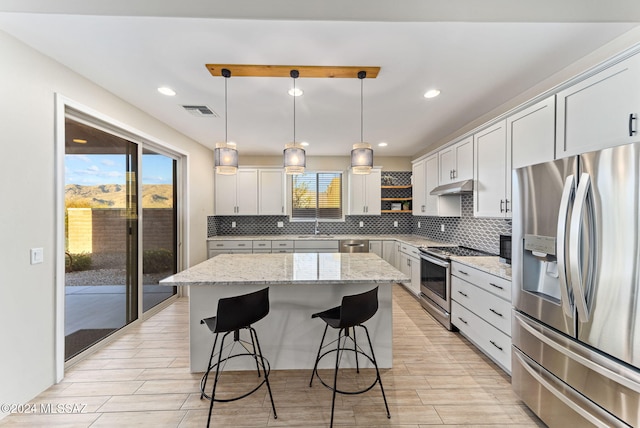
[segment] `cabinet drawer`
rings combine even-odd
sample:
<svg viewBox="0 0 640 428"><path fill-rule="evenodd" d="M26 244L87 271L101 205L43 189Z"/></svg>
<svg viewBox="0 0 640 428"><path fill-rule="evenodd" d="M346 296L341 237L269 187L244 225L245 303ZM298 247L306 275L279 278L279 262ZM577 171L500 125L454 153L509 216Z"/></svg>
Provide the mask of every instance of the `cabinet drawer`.
<svg viewBox="0 0 640 428"><path fill-rule="evenodd" d="M275 250L276 249L293 249L294 247L294 241L288 240L273 240L275 241L271 241L271 248Z"/></svg>
<svg viewBox="0 0 640 428"><path fill-rule="evenodd" d="M300 241L294 241L294 248L304 250L316 250L314 249L323 250L333 250L338 253L339 241L335 240L302 240Z"/></svg>
<svg viewBox="0 0 640 428"><path fill-rule="evenodd" d="M258 241L253 241L252 243L252 247L254 250L259 249L259 250L270 249L272 248L272 242L270 241L265 241L262 240Z"/></svg>
<svg viewBox="0 0 640 428"><path fill-rule="evenodd" d="M511 303L507 301L457 277L451 277L451 287L452 299L506 334L511 337L511 324L510 320L511 312Z"/></svg>
<svg viewBox="0 0 640 428"><path fill-rule="evenodd" d="M500 331L455 301L452 301L452 323L477 347L502 367L507 373L511 374L511 338Z"/></svg>
<svg viewBox="0 0 640 428"><path fill-rule="evenodd" d="M208 252L208 258L211 258L221 254L249 254L253 251L249 248L245 249L209 249Z"/></svg>
<svg viewBox="0 0 640 428"><path fill-rule="evenodd" d="M269 249L256 249L254 248L252 252L253 253L255 254L260 253L272 253L272 250L268 248Z"/></svg>
<svg viewBox="0 0 640 428"><path fill-rule="evenodd" d="M420 253L417 247L410 245L402 243L400 243L400 247L399 250L404 253L413 257L418 258L420 257Z"/></svg>
<svg viewBox="0 0 640 428"><path fill-rule="evenodd" d="M238 249L252 249L252 241L248 240L233 240L219 241L215 240L213 241L208 241L208 246L210 250L217 250Z"/></svg>
<svg viewBox="0 0 640 428"><path fill-rule="evenodd" d="M274 247L271 251L273 253L293 253L295 249L291 248L285 248L279 249Z"/></svg>
<svg viewBox="0 0 640 428"><path fill-rule="evenodd" d="M511 300L511 281L488 273L483 271L454 261L451 264L451 271L453 275L486 290L491 293L501 297L510 302Z"/></svg>

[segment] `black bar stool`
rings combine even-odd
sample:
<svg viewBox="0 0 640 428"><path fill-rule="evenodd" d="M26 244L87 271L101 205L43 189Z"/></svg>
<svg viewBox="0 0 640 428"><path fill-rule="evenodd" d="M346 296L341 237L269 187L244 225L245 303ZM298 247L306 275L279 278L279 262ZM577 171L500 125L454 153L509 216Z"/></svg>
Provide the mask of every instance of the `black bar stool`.
<svg viewBox="0 0 640 428"><path fill-rule="evenodd" d="M274 419L278 419L268 378L270 370L269 362L263 356L255 329L251 325L265 317L269 312L269 289L266 288L255 292L243 295L219 299L216 316L204 319L200 323L206 325L215 336L207 369L201 380L201 399L206 398L210 400L210 405L207 424L209 428L214 401L223 402L229 402L244 398L257 391L262 385L266 383L274 414ZM261 377L261 367L264 374L264 379L255 388L248 392L232 398L221 399L215 398L216 389L221 371L221 363L242 356L249 356L255 359L258 376ZM225 339L233 332L233 342L241 345L244 352L232 354L233 346L226 357L222 357ZM204 392L210 371L216 368L211 397ZM217 363L212 365L219 333L224 333L218 353ZM240 339L240 332L243 329L249 330L250 342Z"/></svg>
<svg viewBox="0 0 640 428"><path fill-rule="evenodd" d="M377 296L378 286L370 291L355 295L344 296L341 305L312 315L312 319L317 317L323 320L326 324L309 384L311 388L314 376L316 376L323 385L333 391L331 415L331 428L333 423L336 393L347 394L359 394L369 391L378 383L380 386L388 418L390 418L390 413L371 341L368 330L363 324L373 316L378 311L378 300ZM363 355L375 366L376 377L373 383L364 389L355 391L346 391L337 389L337 380L341 351L353 351L355 355L357 374L359 371L358 354ZM324 357L332 352L336 352L336 359L333 386L326 384L318 374L317 369L319 361ZM357 343L355 327L361 327L365 331L371 353L367 355ZM329 326L339 330L338 337L334 342L324 345L325 337ZM336 348L328 350L322 353L323 349L333 344L337 342ZM346 348L348 337L353 343L353 348ZM341 347L341 341L344 337L343 345ZM351 329L353 337L349 334Z"/></svg>

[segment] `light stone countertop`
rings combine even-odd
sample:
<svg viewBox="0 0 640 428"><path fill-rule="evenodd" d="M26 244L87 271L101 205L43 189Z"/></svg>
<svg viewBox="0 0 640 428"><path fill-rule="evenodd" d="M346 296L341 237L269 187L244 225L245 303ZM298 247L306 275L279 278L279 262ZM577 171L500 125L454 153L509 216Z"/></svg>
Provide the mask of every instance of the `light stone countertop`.
<svg viewBox="0 0 640 428"><path fill-rule="evenodd" d="M281 240L292 240L296 241L317 240L348 240L352 239L375 240L393 240L400 241L413 246L451 246L455 244L431 240L427 238L416 235L406 234L390 235L363 235L339 234L331 235L323 234L315 235L309 234L307 235L228 235L209 237L206 241L223 241L244 240L253 241L266 240L270 241Z"/></svg>
<svg viewBox="0 0 640 428"><path fill-rule="evenodd" d="M512 270L511 265L501 262L499 257L495 256L476 256L472 257L452 256L452 260L481 270L494 275L511 281L512 277Z"/></svg>
<svg viewBox="0 0 640 428"><path fill-rule="evenodd" d="M177 286L193 285L270 284L284 284L305 285L346 283L388 283L409 282L410 278L373 253L282 253L268 254L222 254L160 281L160 285Z"/></svg>

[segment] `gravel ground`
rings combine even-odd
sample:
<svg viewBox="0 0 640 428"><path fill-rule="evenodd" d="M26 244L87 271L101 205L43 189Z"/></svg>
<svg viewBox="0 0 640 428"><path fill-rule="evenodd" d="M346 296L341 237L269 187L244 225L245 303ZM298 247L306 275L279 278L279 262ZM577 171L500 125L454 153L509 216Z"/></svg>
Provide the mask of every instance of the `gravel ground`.
<svg viewBox="0 0 640 428"><path fill-rule="evenodd" d="M65 282L67 286L111 285L121 285L125 284L125 269L95 269L91 270L65 273ZM166 273L147 274L143 275L143 284L147 285L156 284L159 282L158 281L171 275L171 271Z"/></svg>
<svg viewBox="0 0 640 428"><path fill-rule="evenodd" d="M125 275L126 271L120 267L125 265L126 257L125 253L94 253L92 256L92 262L90 270L74 272L67 272L65 276L65 282L67 286L109 285L121 285L125 284L126 277ZM171 275L171 272L162 273L148 274L143 275L143 284L148 285L157 284L158 281Z"/></svg>

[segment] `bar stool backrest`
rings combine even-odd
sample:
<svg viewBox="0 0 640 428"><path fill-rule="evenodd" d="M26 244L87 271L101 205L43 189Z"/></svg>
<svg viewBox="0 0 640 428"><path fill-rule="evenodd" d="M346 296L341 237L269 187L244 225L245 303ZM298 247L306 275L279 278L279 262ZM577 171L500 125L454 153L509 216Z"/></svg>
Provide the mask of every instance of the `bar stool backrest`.
<svg viewBox="0 0 640 428"><path fill-rule="evenodd" d="M377 297L378 287L377 287L369 291L355 295L344 296L342 300L340 315L340 323L339 328L346 328L355 326L363 323L370 319L378 311L378 299Z"/></svg>
<svg viewBox="0 0 640 428"><path fill-rule="evenodd" d="M246 327L264 318L269 312L269 288L267 288L248 294L219 299L216 317L216 322L215 333L233 331Z"/></svg>

